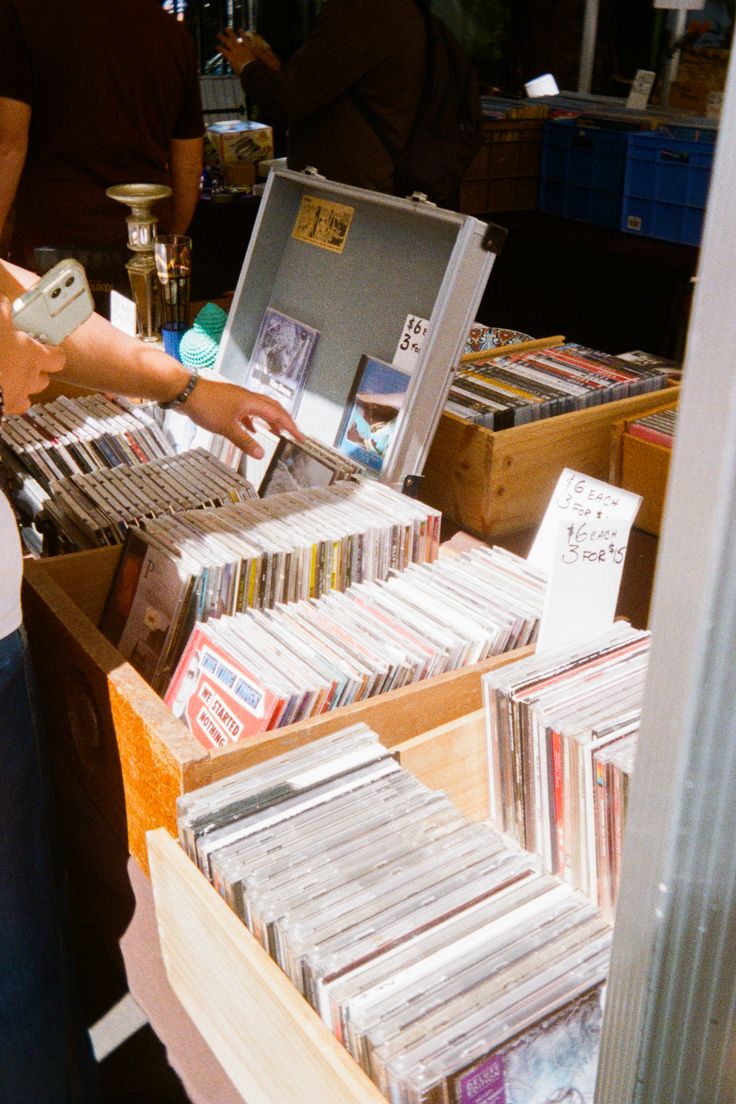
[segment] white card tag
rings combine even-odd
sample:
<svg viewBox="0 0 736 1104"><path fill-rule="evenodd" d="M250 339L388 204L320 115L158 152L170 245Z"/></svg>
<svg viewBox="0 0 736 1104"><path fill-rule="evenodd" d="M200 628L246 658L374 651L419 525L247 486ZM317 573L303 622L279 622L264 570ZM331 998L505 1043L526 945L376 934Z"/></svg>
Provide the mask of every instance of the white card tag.
<svg viewBox="0 0 736 1104"><path fill-rule="evenodd" d="M110 293L110 323L123 332L134 338L137 334L137 316L135 303L130 299L113 289Z"/></svg>
<svg viewBox="0 0 736 1104"><path fill-rule="evenodd" d="M648 104L654 83L656 75L654 71L639 69L636 73L626 103L627 108L635 110L645 110Z"/></svg>
<svg viewBox="0 0 736 1104"><path fill-rule="evenodd" d="M620 519L631 526L641 504L641 497L630 492L565 467L559 478L527 559L531 563L545 571L551 571L554 554L557 546L559 525L566 527L599 522L605 518Z"/></svg>
<svg viewBox="0 0 736 1104"><path fill-rule="evenodd" d="M613 624L631 526L631 519L604 517L572 522L557 517L554 548L537 645L538 651L554 648L573 640L602 632Z"/></svg>
<svg viewBox="0 0 736 1104"><path fill-rule="evenodd" d="M418 361L428 329L428 321L414 315L408 315L393 360L393 365L408 372L412 371Z"/></svg>

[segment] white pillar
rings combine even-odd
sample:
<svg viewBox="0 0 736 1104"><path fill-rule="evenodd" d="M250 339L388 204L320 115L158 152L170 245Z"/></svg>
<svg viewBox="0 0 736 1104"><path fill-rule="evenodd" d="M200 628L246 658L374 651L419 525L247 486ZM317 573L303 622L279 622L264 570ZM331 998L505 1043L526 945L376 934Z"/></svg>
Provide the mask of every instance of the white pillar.
<svg viewBox="0 0 736 1104"><path fill-rule="evenodd" d="M734 1025L736 998L736 352L736 211L732 184L736 177L736 77L733 61L727 82L684 367L684 381L653 600L653 645L624 846L622 876L595 1104L732 1104L736 1097Z"/></svg>

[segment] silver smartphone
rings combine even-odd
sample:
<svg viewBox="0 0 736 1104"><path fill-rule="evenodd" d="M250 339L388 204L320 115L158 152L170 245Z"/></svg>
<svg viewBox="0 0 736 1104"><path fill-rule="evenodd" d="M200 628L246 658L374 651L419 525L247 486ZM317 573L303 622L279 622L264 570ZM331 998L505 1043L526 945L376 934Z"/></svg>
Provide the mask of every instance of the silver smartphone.
<svg viewBox="0 0 736 1104"><path fill-rule="evenodd" d="M45 344L58 345L89 317L95 307L83 266L74 259L66 259L57 263L35 284L12 302L12 316L14 326Z"/></svg>

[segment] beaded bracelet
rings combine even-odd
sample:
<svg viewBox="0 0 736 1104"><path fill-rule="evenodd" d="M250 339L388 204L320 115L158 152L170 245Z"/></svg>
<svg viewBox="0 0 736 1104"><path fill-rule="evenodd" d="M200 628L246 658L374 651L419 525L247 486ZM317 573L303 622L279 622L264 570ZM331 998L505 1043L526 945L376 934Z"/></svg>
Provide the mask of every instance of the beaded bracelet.
<svg viewBox="0 0 736 1104"><path fill-rule="evenodd" d="M166 401L159 401L158 406L162 409L167 410L184 404L192 393L198 381L199 375L196 369L192 369L189 379L183 390L177 396L170 400Z"/></svg>

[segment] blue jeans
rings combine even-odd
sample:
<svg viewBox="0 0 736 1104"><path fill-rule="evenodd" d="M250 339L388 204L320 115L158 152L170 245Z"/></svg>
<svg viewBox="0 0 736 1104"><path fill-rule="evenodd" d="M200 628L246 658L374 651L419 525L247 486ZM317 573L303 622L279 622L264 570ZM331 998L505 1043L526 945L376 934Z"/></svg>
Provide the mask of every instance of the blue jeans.
<svg viewBox="0 0 736 1104"><path fill-rule="evenodd" d="M34 685L22 631L0 639L0 1104L74 1104L96 1100L95 1074L88 1036L72 994L70 962L65 945L62 874L52 856L52 812L45 781Z"/></svg>

